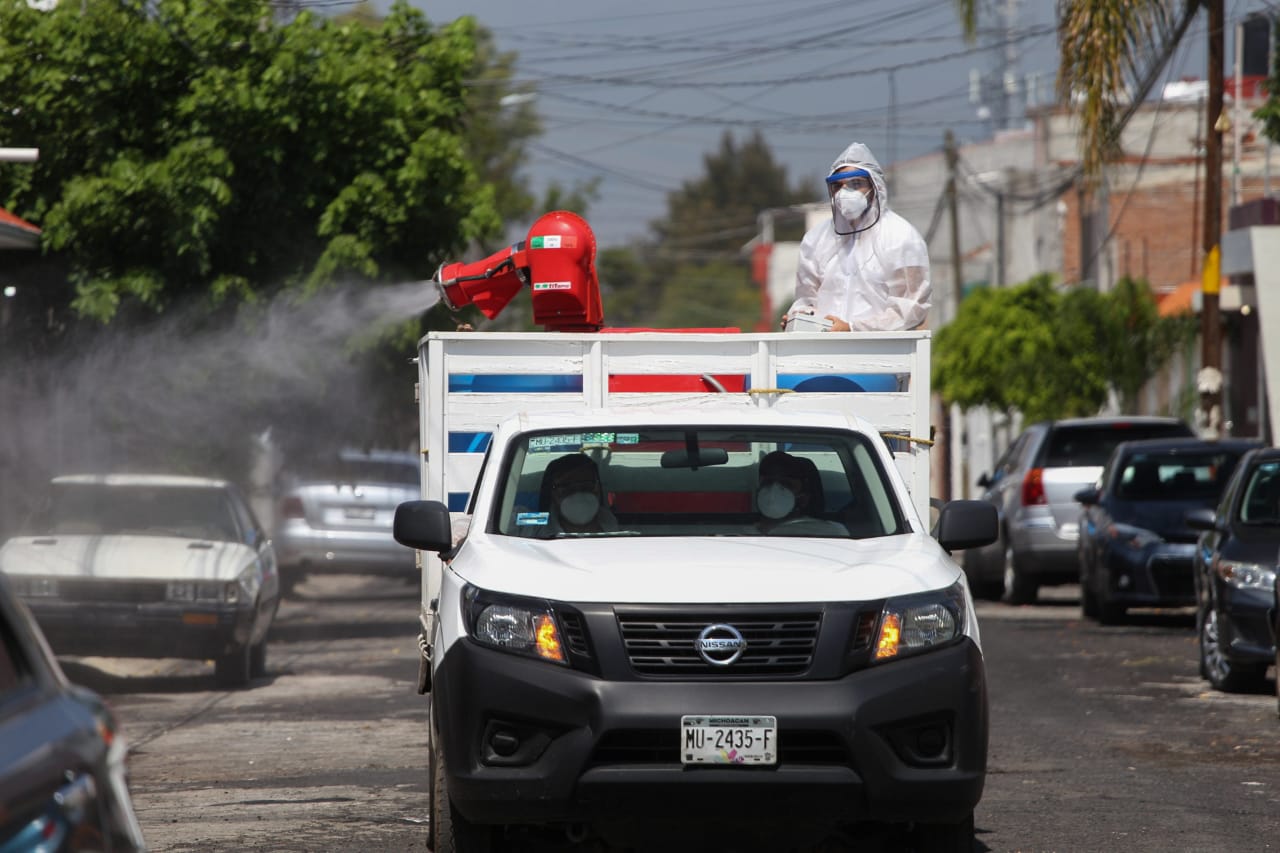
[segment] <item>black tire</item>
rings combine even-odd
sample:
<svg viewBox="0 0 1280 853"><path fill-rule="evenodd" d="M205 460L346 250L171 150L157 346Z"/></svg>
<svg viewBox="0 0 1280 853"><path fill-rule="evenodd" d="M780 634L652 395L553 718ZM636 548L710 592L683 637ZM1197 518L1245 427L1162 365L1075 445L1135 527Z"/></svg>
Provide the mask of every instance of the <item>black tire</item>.
<svg viewBox="0 0 1280 853"><path fill-rule="evenodd" d="M971 813L967 818L957 823L945 824L916 824L911 833L910 848L917 853L970 853L974 850L975 837L973 817Z"/></svg>
<svg viewBox="0 0 1280 853"><path fill-rule="evenodd" d="M1201 666L1213 688L1222 692L1239 693L1258 692L1265 680L1267 663L1246 663L1234 662L1229 659L1221 645L1217 609L1211 604L1200 622L1199 642Z"/></svg>
<svg viewBox="0 0 1280 853"><path fill-rule="evenodd" d="M1277 708L1277 716L1280 717L1280 640L1277 641L1275 678L1276 686ZM1278 633L1280 633L1280 625L1277 625Z"/></svg>
<svg viewBox="0 0 1280 853"><path fill-rule="evenodd" d="M1102 625L1111 626L1119 625L1125 622L1127 611L1125 606L1101 597L1098 603L1098 620Z"/></svg>
<svg viewBox="0 0 1280 853"><path fill-rule="evenodd" d="M1012 544L1006 543L1005 549L1003 587L1003 598L1007 603L1015 605L1030 604L1035 602L1038 594L1038 584L1019 569L1018 562Z"/></svg>
<svg viewBox="0 0 1280 853"><path fill-rule="evenodd" d="M1100 620L1101 616L1101 610L1096 593L1092 590L1086 577L1082 576L1080 581L1081 593L1081 608L1083 617L1087 619Z"/></svg>
<svg viewBox="0 0 1280 853"><path fill-rule="evenodd" d="M435 750L436 735L433 709L428 714L428 767L427 772L428 814L429 818L428 833L426 845L427 849L433 853L438 850L436 810L436 770L437 758Z"/></svg>
<svg viewBox="0 0 1280 853"><path fill-rule="evenodd" d="M226 688L243 687L249 683L251 676L251 649L247 645L233 650L227 654L215 659L215 683L220 687Z"/></svg>
<svg viewBox="0 0 1280 853"><path fill-rule="evenodd" d="M249 653L250 669L250 676L253 678L259 678L267 676L267 642L265 636L259 643L251 648Z"/></svg>
<svg viewBox="0 0 1280 853"><path fill-rule="evenodd" d="M494 832L491 828L470 823L453 806L449 797L443 756L433 750L433 767L431 833L434 844L433 853L497 853L498 849L494 843Z"/></svg>
<svg viewBox="0 0 1280 853"><path fill-rule="evenodd" d="M292 567L279 569L280 597L286 597L287 596L292 597L296 590L297 586L305 580L306 576L305 572L298 568Z"/></svg>

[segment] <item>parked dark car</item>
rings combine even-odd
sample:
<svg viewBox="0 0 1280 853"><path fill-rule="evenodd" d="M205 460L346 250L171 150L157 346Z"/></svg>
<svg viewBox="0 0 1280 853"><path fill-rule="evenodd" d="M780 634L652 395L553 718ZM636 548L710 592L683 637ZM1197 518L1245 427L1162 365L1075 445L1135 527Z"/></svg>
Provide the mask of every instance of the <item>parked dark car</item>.
<svg viewBox="0 0 1280 853"><path fill-rule="evenodd" d="M978 481L985 490L982 499L996 506L1001 522L999 539L989 546L964 552L963 565L975 595L991 598L1002 596L1012 604L1033 603L1041 586L1074 583L1079 579L1077 548L1080 508L1074 497L1077 491L1095 483L1107 459L1120 442L1154 438L1195 437L1191 427L1177 418L1135 417L1084 418L1038 422L1026 428L1001 456L991 474L981 476Z"/></svg>
<svg viewBox="0 0 1280 853"><path fill-rule="evenodd" d="M1174 607L1194 605L1195 597L1192 562L1198 533L1185 519L1190 510L1215 508L1233 469L1245 453L1260 446L1257 440L1160 439L1120 443L1109 459L1096 485L1080 490L1075 496L1082 506L1078 551L1083 616L1111 625L1122 620L1128 607Z"/></svg>
<svg viewBox="0 0 1280 853"><path fill-rule="evenodd" d="M1201 531L1194 557L1194 570L1201 673L1215 689L1230 692L1254 692L1263 685L1268 667L1276 660L1276 570L1280 546L1280 448L1253 450L1241 459L1215 512L1211 510L1196 510L1188 515L1189 524Z"/></svg>
<svg viewBox="0 0 1280 853"><path fill-rule="evenodd" d="M125 763L126 747L113 714L97 694L68 682L29 611L13 593L7 579L0 574L0 853L39 851L134 851L146 848L127 787Z"/></svg>

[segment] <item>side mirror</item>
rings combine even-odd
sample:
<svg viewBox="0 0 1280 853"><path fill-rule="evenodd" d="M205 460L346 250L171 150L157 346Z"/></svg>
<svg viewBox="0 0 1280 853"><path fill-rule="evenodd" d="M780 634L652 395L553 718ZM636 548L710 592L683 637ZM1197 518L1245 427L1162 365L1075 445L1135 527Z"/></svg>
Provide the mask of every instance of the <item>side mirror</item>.
<svg viewBox="0 0 1280 853"><path fill-rule="evenodd" d="M1198 508L1188 511L1184 516L1184 520L1187 526L1195 530L1204 531L1213 531L1217 529L1217 518L1214 510L1206 508Z"/></svg>
<svg viewBox="0 0 1280 853"><path fill-rule="evenodd" d="M1073 499L1085 506L1093 506L1098 504L1100 499L1100 491L1095 487L1088 487L1078 491L1073 495Z"/></svg>
<svg viewBox="0 0 1280 853"><path fill-rule="evenodd" d="M421 550L441 553L449 550L454 546L450 513L446 505L438 501L415 500L401 503L396 509L393 521L393 537L400 544Z"/></svg>
<svg viewBox="0 0 1280 853"><path fill-rule="evenodd" d="M999 526L998 513L993 505L981 500L954 500L943 505L935 528L937 541L947 552L985 546L997 540Z"/></svg>
<svg viewBox="0 0 1280 853"><path fill-rule="evenodd" d="M976 484L983 488L989 488L994 482L989 475L990 474L983 472L977 479Z"/></svg>

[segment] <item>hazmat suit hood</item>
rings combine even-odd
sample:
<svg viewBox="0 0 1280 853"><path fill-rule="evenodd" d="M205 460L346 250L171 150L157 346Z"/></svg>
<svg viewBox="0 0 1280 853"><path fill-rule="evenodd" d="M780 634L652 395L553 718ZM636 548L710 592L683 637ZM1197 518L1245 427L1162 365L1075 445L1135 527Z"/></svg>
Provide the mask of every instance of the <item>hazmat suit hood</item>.
<svg viewBox="0 0 1280 853"><path fill-rule="evenodd" d="M850 167L867 171L871 177L874 190L874 198L870 200L870 205L856 223L852 223L841 213L836 205L832 204L833 222L837 233L846 234L869 227L890 210L884 172L877 160L865 144L854 141L833 162L828 176L843 171L848 171Z"/></svg>
<svg viewBox="0 0 1280 853"><path fill-rule="evenodd" d="M865 212L852 223L832 204L832 219L815 225L807 231L801 243L797 266L796 297L787 314L806 313L841 319L852 331L899 331L917 329L926 323L931 303L928 248L920 232L890 208L883 169L865 144L852 142L834 161L829 175L855 168L868 173L874 193Z"/></svg>

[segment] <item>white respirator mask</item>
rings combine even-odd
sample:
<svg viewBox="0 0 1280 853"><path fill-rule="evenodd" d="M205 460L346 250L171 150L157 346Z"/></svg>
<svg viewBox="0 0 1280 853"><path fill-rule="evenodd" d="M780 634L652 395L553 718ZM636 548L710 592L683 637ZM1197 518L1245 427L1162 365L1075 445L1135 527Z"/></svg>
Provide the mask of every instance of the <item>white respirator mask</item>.
<svg viewBox="0 0 1280 853"><path fill-rule="evenodd" d="M577 492L566 497L560 501L559 508L560 514L565 521L576 526L580 526L588 524L594 520L600 508L600 497L593 492Z"/></svg>
<svg viewBox="0 0 1280 853"><path fill-rule="evenodd" d="M767 518L775 520L784 518L794 510L796 503L796 496L790 489L779 483L769 483L759 488L757 495L757 504L761 513Z"/></svg>
<svg viewBox="0 0 1280 853"><path fill-rule="evenodd" d="M869 204L867 197L862 191L846 187L839 190L836 194L834 200L837 208L844 217L852 224L864 214L868 208Z"/></svg>

